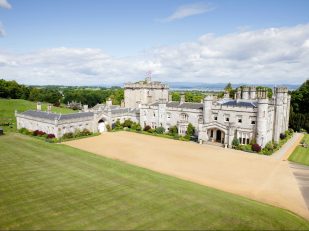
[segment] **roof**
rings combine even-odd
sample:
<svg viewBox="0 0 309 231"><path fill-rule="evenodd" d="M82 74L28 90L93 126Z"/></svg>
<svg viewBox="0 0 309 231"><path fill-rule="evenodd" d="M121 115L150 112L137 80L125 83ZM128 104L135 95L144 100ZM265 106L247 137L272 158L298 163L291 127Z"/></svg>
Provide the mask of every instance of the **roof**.
<svg viewBox="0 0 309 231"><path fill-rule="evenodd" d="M181 103L177 101L170 101L166 103L167 108L168 107L177 108L194 109L198 109L202 110L203 108L203 103L197 103L187 102ZM158 106L159 104L157 101L156 103L150 104L150 106Z"/></svg>
<svg viewBox="0 0 309 231"><path fill-rule="evenodd" d="M59 121L63 120L67 120L80 118L84 118L89 117L94 115L94 113L92 112L84 112L68 114L64 114L64 115L50 112L31 110L29 110L19 114L21 114L32 117L45 119L50 120L59 120Z"/></svg>
<svg viewBox="0 0 309 231"><path fill-rule="evenodd" d="M233 100L229 100L231 101L226 101L220 104L223 105L227 106L240 107L257 107L256 104L256 102L254 101L247 101Z"/></svg>

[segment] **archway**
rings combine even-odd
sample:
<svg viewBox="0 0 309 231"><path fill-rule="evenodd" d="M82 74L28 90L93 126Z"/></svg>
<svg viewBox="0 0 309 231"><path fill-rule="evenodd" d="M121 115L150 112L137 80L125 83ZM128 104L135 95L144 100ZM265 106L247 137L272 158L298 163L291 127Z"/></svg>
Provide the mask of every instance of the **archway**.
<svg viewBox="0 0 309 231"><path fill-rule="evenodd" d="M100 119L98 122L98 130L101 134L102 133L107 131L106 126L104 119Z"/></svg>
<svg viewBox="0 0 309 231"><path fill-rule="evenodd" d="M222 134L221 130L217 130L216 138L216 142L220 142L221 144Z"/></svg>

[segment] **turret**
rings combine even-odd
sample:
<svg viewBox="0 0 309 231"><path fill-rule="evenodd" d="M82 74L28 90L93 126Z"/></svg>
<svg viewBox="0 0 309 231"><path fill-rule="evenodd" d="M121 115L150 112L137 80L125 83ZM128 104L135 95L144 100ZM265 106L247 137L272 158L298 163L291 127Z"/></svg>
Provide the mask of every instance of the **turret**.
<svg viewBox="0 0 309 231"><path fill-rule="evenodd" d="M254 100L255 98L256 100L256 87L252 86L250 88L250 99Z"/></svg>
<svg viewBox="0 0 309 231"><path fill-rule="evenodd" d="M264 147L268 141L267 137L267 133L268 127L267 128L268 111L268 107L269 101L264 92L266 90L261 90L260 89L259 94L260 92L257 104L257 123L256 127L257 135L256 139L257 143L258 144L262 147Z"/></svg>
<svg viewBox="0 0 309 231"><path fill-rule="evenodd" d="M166 100L162 98L162 99L159 100L158 109L158 126L160 127L162 127L166 128Z"/></svg>
<svg viewBox="0 0 309 231"><path fill-rule="evenodd" d="M280 133L283 133L286 129L287 117L286 113L287 107L287 102L288 98L287 93L288 92L287 88L281 87L279 87L274 89L275 99L275 108L274 127L274 132L273 137L274 141L278 143L280 140Z"/></svg>
<svg viewBox="0 0 309 231"><path fill-rule="evenodd" d="M242 89L242 99L247 100L249 99L249 87L244 86Z"/></svg>
<svg viewBox="0 0 309 231"><path fill-rule="evenodd" d="M214 99L212 95L209 95L204 98L203 116L204 120L204 124L209 123L211 120L211 112L212 108L213 100Z"/></svg>

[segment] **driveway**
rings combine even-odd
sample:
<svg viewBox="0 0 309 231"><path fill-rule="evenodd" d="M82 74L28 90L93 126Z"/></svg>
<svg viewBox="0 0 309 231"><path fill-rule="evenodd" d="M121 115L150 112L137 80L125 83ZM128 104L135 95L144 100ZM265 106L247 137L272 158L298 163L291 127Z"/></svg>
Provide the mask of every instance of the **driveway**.
<svg viewBox="0 0 309 231"><path fill-rule="evenodd" d="M309 212L288 161L283 161L279 159L230 149L226 149L210 145L202 145L194 143L173 140L134 133L126 132L111 132L109 133L104 133L99 136L67 142L65 144L100 155L132 164L201 184L244 196L249 198L274 205L279 207L288 209L300 215L309 219Z"/></svg>

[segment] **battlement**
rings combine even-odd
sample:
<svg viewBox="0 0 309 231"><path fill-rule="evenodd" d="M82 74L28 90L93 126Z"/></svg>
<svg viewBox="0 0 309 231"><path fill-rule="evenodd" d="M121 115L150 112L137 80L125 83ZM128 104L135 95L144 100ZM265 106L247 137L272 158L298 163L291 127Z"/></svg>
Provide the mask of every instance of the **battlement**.
<svg viewBox="0 0 309 231"><path fill-rule="evenodd" d="M163 82L156 81L152 81L148 78L145 78L147 79L143 81L139 81L135 83L127 83L124 85L124 89L169 89L168 85L161 83Z"/></svg>
<svg viewBox="0 0 309 231"><path fill-rule="evenodd" d="M276 87L275 89L275 93L288 93L288 88L286 87Z"/></svg>

